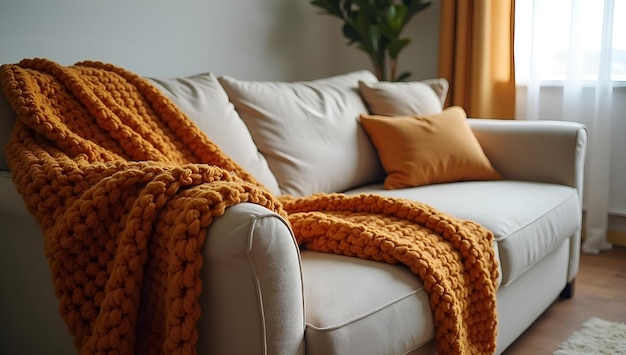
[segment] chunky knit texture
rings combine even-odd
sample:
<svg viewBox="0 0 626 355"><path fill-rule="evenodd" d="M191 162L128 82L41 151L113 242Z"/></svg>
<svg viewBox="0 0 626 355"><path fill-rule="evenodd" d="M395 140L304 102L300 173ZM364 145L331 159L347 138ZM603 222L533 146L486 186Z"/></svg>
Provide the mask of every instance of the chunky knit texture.
<svg viewBox="0 0 626 355"><path fill-rule="evenodd" d="M441 354L481 354L495 352L496 321L495 298L497 267L490 232L473 222L456 219L417 202L367 195L320 194L301 198L271 196L257 181L218 149L177 107L146 81L129 71L101 62L82 62L68 68L42 58L0 67L3 90L19 117L5 152L18 190L43 230L45 246L62 315L81 354L194 353L197 340L196 324L201 312L198 301L203 286L199 276L207 225L234 203L249 202L259 204L288 218L302 248L406 265L423 279L434 313L438 349Z"/></svg>
<svg viewBox="0 0 626 355"><path fill-rule="evenodd" d="M491 243L493 238L490 232L474 222L457 219L418 202L365 194L349 196L341 194L321 194L298 198L282 197L283 206L289 214L288 218L300 244L307 249L391 263L403 263L423 279L425 289L429 295L436 330L437 348L439 354L489 354L495 351L496 324L495 295L498 269Z"/></svg>

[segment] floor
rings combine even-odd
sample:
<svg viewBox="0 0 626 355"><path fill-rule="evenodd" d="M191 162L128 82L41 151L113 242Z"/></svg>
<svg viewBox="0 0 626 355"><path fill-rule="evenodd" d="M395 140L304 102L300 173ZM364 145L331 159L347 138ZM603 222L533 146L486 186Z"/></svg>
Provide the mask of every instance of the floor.
<svg viewBox="0 0 626 355"><path fill-rule="evenodd" d="M558 299L532 326L505 351L503 355L535 355L550 354L573 332L579 329L584 321L594 316L608 320L626 323L626 247L614 247L613 250L596 255L581 254L581 262L579 274L576 280L573 299Z"/></svg>

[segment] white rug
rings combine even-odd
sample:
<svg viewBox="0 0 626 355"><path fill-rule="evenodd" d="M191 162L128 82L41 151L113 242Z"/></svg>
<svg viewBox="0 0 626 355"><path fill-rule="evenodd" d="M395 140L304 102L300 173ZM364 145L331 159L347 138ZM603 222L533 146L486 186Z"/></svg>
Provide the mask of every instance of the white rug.
<svg viewBox="0 0 626 355"><path fill-rule="evenodd" d="M569 338L565 340L553 354L556 355L584 355L603 354L611 355L626 354L626 324L622 323L608 321L594 317L584 322L580 330L573 333Z"/></svg>

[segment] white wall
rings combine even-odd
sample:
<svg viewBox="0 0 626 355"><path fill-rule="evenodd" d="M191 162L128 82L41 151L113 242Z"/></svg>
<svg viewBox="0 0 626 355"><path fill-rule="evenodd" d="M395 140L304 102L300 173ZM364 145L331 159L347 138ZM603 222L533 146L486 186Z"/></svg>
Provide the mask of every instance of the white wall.
<svg viewBox="0 0 626 355"><path fill-rule="evenodd" d="M188 75L207 71L249 80L307 80L358 69L371 69L364 54L353 47L348 48L340 32L341 25L339 20L322 14L306 0L99 0L0 0L0 63L14 63L24 58L45 57L63 64L72 64L81 60L99 60L115 64L145 76L165 76ZM415 16L404 34L414 40L401 56L401 69L412 71L416 80L436 76L439 5L436 0L431 8Z"/></svg>

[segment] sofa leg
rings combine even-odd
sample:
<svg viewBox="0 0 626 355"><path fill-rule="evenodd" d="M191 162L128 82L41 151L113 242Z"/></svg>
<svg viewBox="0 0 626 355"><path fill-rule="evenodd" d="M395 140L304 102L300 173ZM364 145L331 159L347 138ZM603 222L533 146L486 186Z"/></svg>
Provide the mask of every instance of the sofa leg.
<svg viewBox="0 0 626 355"><path fill-rule="evenodd" d="M572 282L567 283L565 287L561 292L560 297L562 298L569 299L573 297L574 293L574 288L575 280L570 281Z"/></svg>

